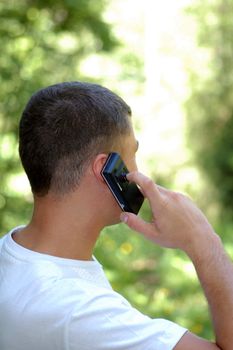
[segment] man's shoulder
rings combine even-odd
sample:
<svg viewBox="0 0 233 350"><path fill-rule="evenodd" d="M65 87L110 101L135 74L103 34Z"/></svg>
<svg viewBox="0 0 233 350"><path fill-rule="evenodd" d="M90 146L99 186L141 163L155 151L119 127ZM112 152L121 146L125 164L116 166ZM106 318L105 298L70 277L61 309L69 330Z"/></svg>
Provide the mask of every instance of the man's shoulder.
<svg viewBox="0 0 233 350"><path fill-rule="evenodd" d="M0 252L2 248L2 247L5 237L6 236L0 236Z"/></svg>

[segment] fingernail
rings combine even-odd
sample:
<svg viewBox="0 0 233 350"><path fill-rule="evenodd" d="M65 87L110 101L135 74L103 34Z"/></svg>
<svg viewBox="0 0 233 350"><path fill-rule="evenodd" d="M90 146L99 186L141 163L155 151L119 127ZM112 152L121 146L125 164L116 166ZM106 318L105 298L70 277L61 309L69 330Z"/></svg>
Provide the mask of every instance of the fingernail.
<svg viewBox="0 0 233 350"><path fill-rule="evenodd" d="M125 223L128 221L128 217L125 213L121 213L120 218L121 221Z"/></svg>

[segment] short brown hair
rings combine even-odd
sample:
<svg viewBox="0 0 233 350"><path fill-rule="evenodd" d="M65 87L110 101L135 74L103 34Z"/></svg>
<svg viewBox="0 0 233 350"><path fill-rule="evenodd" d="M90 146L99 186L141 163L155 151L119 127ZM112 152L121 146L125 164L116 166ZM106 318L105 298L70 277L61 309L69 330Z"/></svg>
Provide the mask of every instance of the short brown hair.
<svg viewBox="0 0 233 350"><path fill-rule="evenodd" d="M131 128L129 118L131 112L130 107L118 96L108 89L96 84L80 82L66 82L47 87L35 93L30 99L23 112L19 128L19 151L22 163L31 185L33 193L40 195L45 195L51 190L59 194L66 193L78 185L86 165L95 155L101 152L111 152L113 143L119 136L128 134Z"/></svg>

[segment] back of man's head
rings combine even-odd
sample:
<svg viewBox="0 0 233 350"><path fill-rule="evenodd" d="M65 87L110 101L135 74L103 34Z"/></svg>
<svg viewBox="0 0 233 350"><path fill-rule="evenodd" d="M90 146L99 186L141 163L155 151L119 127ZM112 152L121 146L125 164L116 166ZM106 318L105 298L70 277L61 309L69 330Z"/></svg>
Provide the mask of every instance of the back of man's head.
<svg viewBox="0 0 233 350"><path fill-rule="evenodd" d="M35 93L29 101L22 115L19 130L19 151L22 163L30 182L33 193L37 195L44 195L51 191L57 194L63 194L72 190L77 186L86 167L96 154L104 152L108 153L115 150L114 148L121 135L127 135L131 129L129 118L131 111L128 105L119 97L109 90L96 84L76 82L66 82L47 87Z"/></svg>

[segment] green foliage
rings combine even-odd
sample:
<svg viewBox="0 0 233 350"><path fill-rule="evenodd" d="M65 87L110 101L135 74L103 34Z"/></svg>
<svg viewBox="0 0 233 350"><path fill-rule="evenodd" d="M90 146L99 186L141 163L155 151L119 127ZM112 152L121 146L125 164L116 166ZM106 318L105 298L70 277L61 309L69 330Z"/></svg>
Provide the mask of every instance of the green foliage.
<svg viewBox="0 0 233 350"><path fill-rule="evenodd" d="M190 145L194 152L196 162L207 177L208 184L212 185L223 210L228 213L232 221L233 199L233 130L233 59L233 0L216 0L206 2L198 1L192 11L196 18L199 32L198 37L199 44L203 51L203 59L208 52L209 58L204 69L197 70L191 74L191 85L192 93L187 105L188 125L189 133L188 137Z"/></svg>
<svg viewBox="0 0 233 350"><path fill-rule="evenodd" d="M198 166L204 178L205 187L203 185L202 202L205 201L206 207L215 207L211 221L215 222L215 229L220 235L225 247L232 259L233 255L232 241L233 223L233 218L232 214L233 208L233 107L233 40L233 0L223 0L203 1L197 0L194 6L189 10L196 20L198 32L198 42L202 60L190 74L190 82L191 94L189 99L186 104L187 116L187 135L188 143L193 153L193 159ZM207 318L204 316L201 322L209 329Z"/></svg>
<svg viewBox="0 0 233 350"><path fill-rule="evenodd" d="M107 2L103 0L45 0L37 0L5 1L0 2L0 40L1 44L0 67L1 74L0 109L0 234L15 226L28 221L32 204L31 197L20 196L9 181L15 175L22 171L17 152L17 134L18 122L25 103L34 91L44 86L61 81L87 79L81 72L80 62L93 53L105 51L110 52L117 44L110 27L102 18L102 13ZM206 303L190 261L180 252L159 248L128 229L124 225L104 229L94 253L103 265L114 288L126 297L135 306L143 312L154 317L164 317L175 321L187 327L192 331L208 338L212 336ZM193 75L194 93L189 107L191 138L198 159L207 172L211 170L211 181L219 182L218 176L223 176L232 192L230 180L232 176L232 167L229 162L232 148L230 133L232 129L232 98L230 86L232 80L230 54L231 50L230 33L223 39L218 30L219 14L216 9L215 18L210 15L214 7L211 2L204 2L197 6L196 13L202 25L201 44L216 50L216 56L211 63L210 75L201 80L198 73ZM140 58L136 59L126 49L119 56L124 69L118 80L133 79L143 83L142 63ZM229 11L221 25L229 29L231 25L231 11ZM173 176L158 180L160 184L171 185ZM141 214L146 219L150 219L148 206L146 203ZM227 162L228 166L219 167L213 160L213 153L223 164ZM216 147L220 150L225 138L227 147L222 150L218 157ZM217 175L218 168L227 169L224 174L212 176L215 171ZM228 246L229 252L233 255L232 246ZM231 229L226 225L230 236ZM220 181L222 187L226 182ZM205 24L207 14L209 19ZM221 55L217 57L218 49ZM229 156L225 157L226 151Z"/></svg>
<svg viewBox="0 0 233 350"><path fill-rule="evenodd" d="M17 132L19 119L25 105L32 93L40 88L61 81L86 79L80 72L80 64L90 53L103 52L108 52L116 46L117 42L112 33L109 25L103 20L102 15L106 2L105 0L92 1L88 0L56 0L34 0L11 1L0 1L0 41L1 45L0 66L0 81L1 85L0 94L0 194L0 233L4 232L12 226L9 222L10 216L12 225L17 219L19 223L25 222L31 205L30 198L23 204L13 189L8 186L9 178L18 173L22 170L18 159L17 144Z"/></svg>

